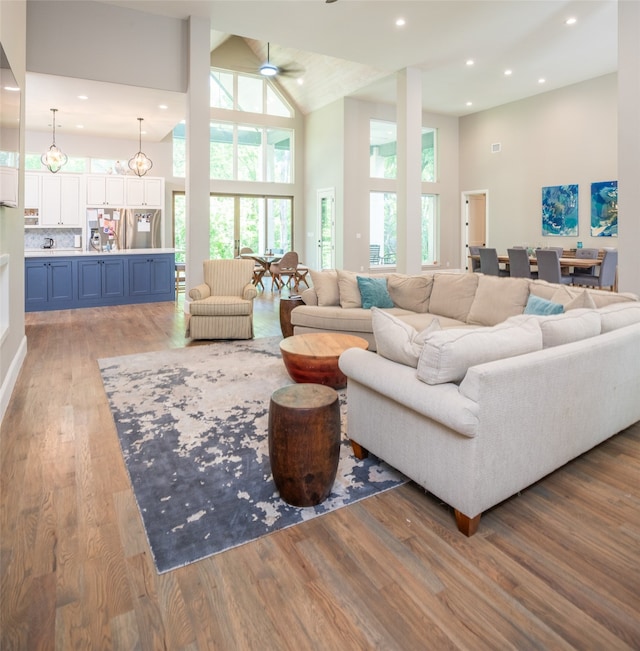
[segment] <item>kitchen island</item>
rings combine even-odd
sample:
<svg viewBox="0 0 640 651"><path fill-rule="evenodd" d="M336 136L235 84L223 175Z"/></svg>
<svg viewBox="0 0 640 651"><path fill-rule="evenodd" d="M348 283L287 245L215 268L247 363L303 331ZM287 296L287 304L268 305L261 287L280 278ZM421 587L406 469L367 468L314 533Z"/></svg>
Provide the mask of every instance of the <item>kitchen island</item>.
<svg viewBox="0 0 640 651"><path fill-rule="evenodd" d="M175 297L175 249L156 248L152 249L129 249L106 253L94 251L43 249L25 251L25 312L167 301L173 301Z"/></svg>

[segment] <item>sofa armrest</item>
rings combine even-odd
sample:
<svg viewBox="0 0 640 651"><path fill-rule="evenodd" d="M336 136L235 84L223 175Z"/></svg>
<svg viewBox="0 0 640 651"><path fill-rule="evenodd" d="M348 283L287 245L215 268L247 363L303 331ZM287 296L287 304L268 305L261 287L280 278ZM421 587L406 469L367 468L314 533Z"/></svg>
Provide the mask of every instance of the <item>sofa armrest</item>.
<svg viewBox="0 0 640 651"><path fill-rule="evenodd" d="M255 285L250 281L243 289L243 299L248 300L252 300L256 298L257 294L257 290Z"/></svg>
<svg viewBox="0 0 640 651"><path fill-rule="evenodd" d="M196 300L201 300L207 298L212 294L209 287L205 282L189 290L189 295L191 299Z"/></svg>
<svg viewBox="0 0 640 651"><path fill-rule="evenodd" d="M339 367L349 380L353 380L374 391L426 417L434 420L468 437L475 437L478 429L479 405L471 399L461 394L456 384L450 383L435 385L428 385L417 378L416 369L389 360L373 352L352 348L342 353L339 359Z"/></svg>
<svg viewBox="0 0 640 651"><path fill-rule="evenodd" d="M311 305L315 306L318 305L318 299L317 294L315 288L312 287L307 289L302 292L301 297L303 301L306 305Z"/></svg>

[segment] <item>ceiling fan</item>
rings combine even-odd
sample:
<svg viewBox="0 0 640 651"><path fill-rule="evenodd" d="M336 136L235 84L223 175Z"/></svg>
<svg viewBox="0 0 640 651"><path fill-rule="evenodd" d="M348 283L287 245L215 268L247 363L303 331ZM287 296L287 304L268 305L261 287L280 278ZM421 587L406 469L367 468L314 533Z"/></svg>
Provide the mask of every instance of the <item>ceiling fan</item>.
<svg viewBox="0 0 640 651"><path fill-rule="evenodd" d="M280 76L299 77L304 73L304 69L294 64L283 65L281 66L274 64L270 59L270 43L267 43L267 61L260 65L258 70L261 75L268 77Z"/></svg>

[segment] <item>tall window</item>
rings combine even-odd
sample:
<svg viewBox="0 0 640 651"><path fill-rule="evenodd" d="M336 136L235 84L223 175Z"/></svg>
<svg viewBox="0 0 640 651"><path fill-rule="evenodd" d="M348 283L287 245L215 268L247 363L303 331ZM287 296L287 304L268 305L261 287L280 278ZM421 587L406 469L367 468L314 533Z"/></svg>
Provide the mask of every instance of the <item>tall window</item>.
<svg viewBox="0 0 640 651"><path fill-rule="evenodd" d="M222 180L261 181L284 183L293 183L293 144L294 130L285 128L261 127L252 125L218 121L210 123L210 179ZM185 157L186 153L185 138L186 130L184 124L179 124L173 130L173 159L174 177L185 177Z"/></svg>
<svg viewBox="0 0 640 651"><path fill-rule="evenodd" d="M370 192L370 267L396 264L397 242L397 198L395 193L383 192ZM433 264L435 260L437 239L437 195L421 195L421 260L423 265Z"/></svg>
<svg viewBox="0 0 640 651"><path fill-rule="evenodd" d="M396 193L386 192L370 192L370 266L379 266L385 264L395 264L396 260L397 230L397 200Z"/></svg>
<svg viewBox="0 0 640 651"><path fill-rule="evenodd" d="M397 129L395 123L371 119L370 124L370 178L376 178L397 179ZM437 169L436 162L436 138L437 132L435 128L423 127L421 139L421 181L426 182L435 182Z"/></svg>

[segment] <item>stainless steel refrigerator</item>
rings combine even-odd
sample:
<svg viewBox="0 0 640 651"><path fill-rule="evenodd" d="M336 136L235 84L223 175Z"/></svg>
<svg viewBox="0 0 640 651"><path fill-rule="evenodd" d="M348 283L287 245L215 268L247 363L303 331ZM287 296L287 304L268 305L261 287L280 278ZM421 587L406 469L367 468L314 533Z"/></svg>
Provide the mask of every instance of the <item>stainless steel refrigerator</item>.
<svg viewBox="0 0 640 651"><path fill-rule="evenodd" d="M139 249L160 248L162 244L162 215L160 210L146 209L111 208L89 210L87 215L88 221L88 250L111 251L126 249Z"/></svg>

